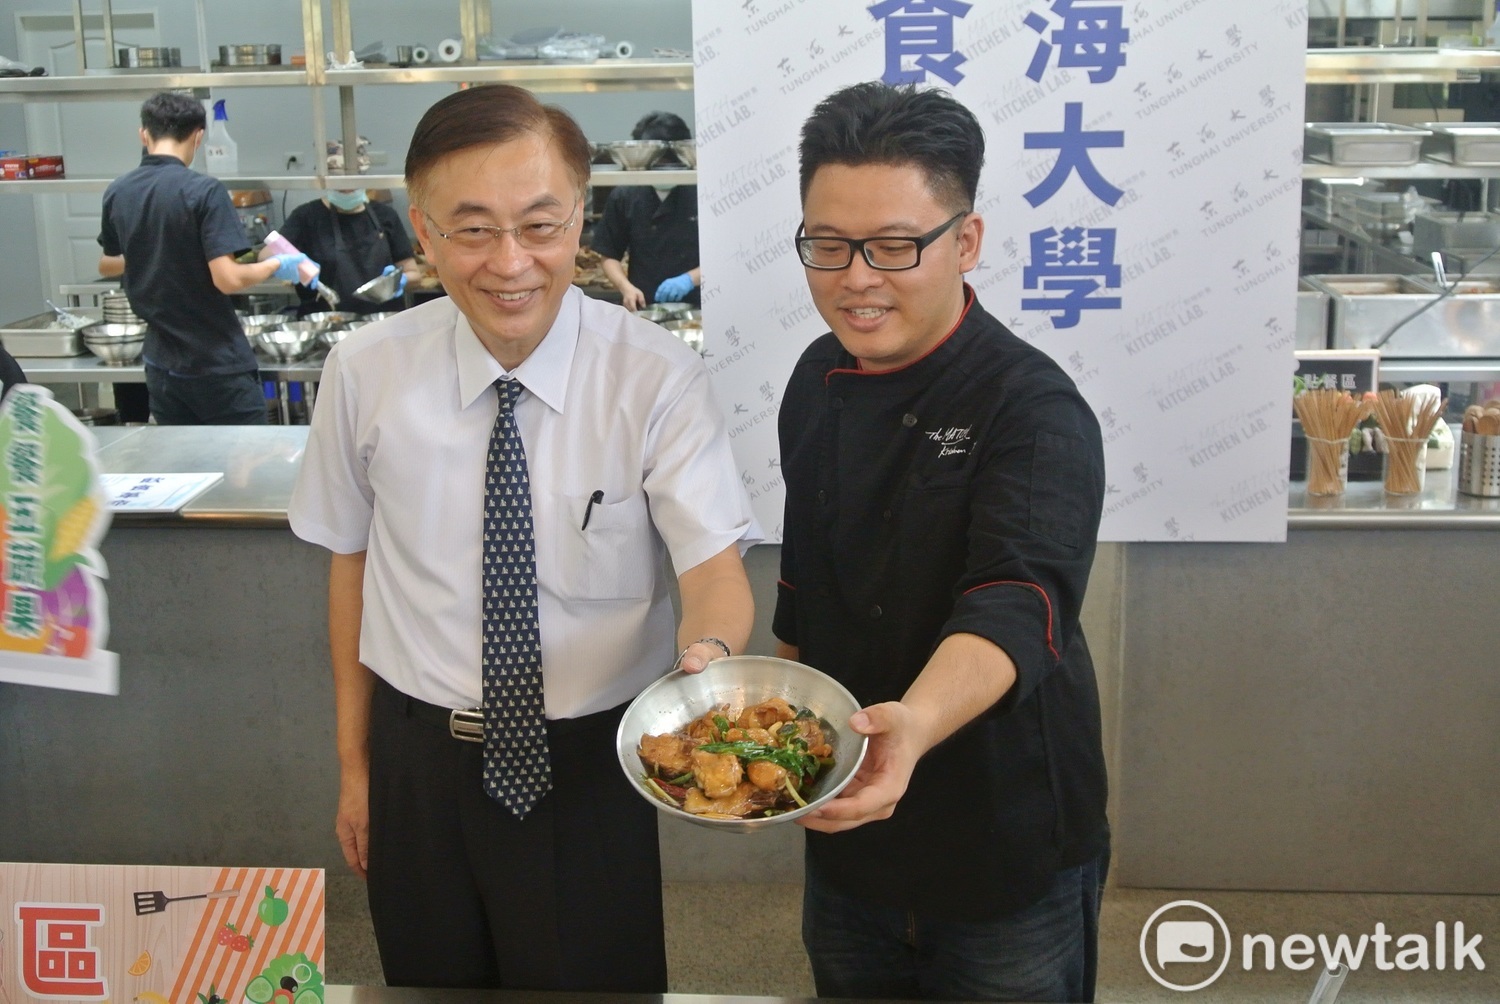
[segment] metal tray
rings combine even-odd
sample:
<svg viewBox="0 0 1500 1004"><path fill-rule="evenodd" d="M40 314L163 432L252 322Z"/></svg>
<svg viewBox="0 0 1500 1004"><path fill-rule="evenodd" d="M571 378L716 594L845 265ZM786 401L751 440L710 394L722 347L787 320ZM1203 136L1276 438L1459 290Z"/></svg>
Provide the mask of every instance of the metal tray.
<svg viewBox="0 0 1500 1004"><path fill-rule="evenodd" d="M1401 166L1415 164L1420 159L1423 140L1432 134L1427 129L1393 123L1306 123L1304 153L1306 158L1341 166Z"/></svg>
<svg viewBox="0 0 1500 1004"><path fill-rule="evenodd" d="M1440 291L1419 277L1400 274L1325 274L1306 277L1305 283L1315 289L1325 290L1331 294L1342 296L1361 296L1403 294L1436 294Z"/></svg>
<svg viewBox="0 0 1500 1004"><path fill-rule="evenodd" d="M20 358L61 357L78 356L87 354L80 332L72 331L57 325L56 317L51 311L0 326L0 342L11 355Z"/></svg>
<svg viewBox="0 0 1500 1004"><path fill-rule="evenodd" d="M1495 215L1481 211L1473 211L1460 213L1448 210L1428 210L1416 214L1413 220L1413 253L1420 258L1428 256L1432 252L1457 247L1469 248L1482 247L1493 247L1500 243L1500 220Z"/></svg>
<svg viewBox="0 0 1500 1004"><path fill-rule="evenodd" d="M1500 123L1461 123L1427 123L1421 127L1431 131L1431 135L1422 141L1422 157L1459 166L1500 166Z"/></svg>

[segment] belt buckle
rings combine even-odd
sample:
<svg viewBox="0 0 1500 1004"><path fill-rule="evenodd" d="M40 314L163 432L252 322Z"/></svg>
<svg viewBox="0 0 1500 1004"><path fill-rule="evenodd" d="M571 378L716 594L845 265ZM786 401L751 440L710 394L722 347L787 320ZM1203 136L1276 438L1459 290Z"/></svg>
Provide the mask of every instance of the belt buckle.
<svg viewBox="0 0 1500 1004"><path fill-rule="evenodd" d="M449 722L450 735L454 738L463 741L480 743L484 742L484 721L482 709L454 709L450 711Z"/></svg>

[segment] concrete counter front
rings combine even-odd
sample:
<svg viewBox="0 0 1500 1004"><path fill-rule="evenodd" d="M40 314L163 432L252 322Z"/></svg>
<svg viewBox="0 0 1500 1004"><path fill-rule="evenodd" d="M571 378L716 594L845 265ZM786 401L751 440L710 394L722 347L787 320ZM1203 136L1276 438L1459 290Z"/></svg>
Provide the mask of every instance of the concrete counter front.
<svg viewBox="0 0 1500 1004"><path fill-rule="evenodd" d="M1433 472L1425 498L1388 504L1377 485L1354 485L1337 508L1306 509L1295 487L1287 543L1101 545L1083 617L1098 666L1114 795L1115 875L1122 885L1155 887L1500 892L1493 807L1500 803L1500 611L1494 572L1500 542L1500 503L1454 499L1448 474ZM327 554L291 535L284 516L307 428L99 428L101 466L112 472L224 471L226 477L174 516L118 518L102 547L110 572L111 649L120 654L121 694L112 698L0 684L0 860L343 866L332 832L337 783L325 621ZM676 820L662 825L663 871L672 880L784 881L799 876L800 827L733 839ZM763 545L746 558L758 613L750 650L768 652L780 548Z"/></svg>
<svg viewBox="0 0 1500 1004"><path fill-rule="evenodd" d="M1342 500L1307 500L1295 485L1286 544L1131 544L1124 577L1116 832L1117 878L1126 886L1500 894L1500 822L1500 586L1500 501L1453 495L1452 472L1429 472L1426 494L1410 500L1385 497L1379 484L1354 484Z"/></svg>

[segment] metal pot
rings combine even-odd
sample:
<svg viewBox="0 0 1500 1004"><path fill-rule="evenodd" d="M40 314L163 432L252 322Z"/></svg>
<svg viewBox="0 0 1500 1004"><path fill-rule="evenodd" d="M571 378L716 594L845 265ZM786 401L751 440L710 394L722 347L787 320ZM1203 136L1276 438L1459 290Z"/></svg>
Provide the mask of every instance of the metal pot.
<svg viewBox="0 0 1500 1004"><path fill-rule="evenodd" d="M282 65L282 48L280 44L238 44L236 45L219 46L219 61L223 66L255 66Z"/></svg>
<svg viewBox="0 0 1500 1004"><path fill-rule="evenodd" d="M181 53L179 47L152 47L142 46L131 48L120 48L117 53L119 67L159 68L181 67Z"/></svg>

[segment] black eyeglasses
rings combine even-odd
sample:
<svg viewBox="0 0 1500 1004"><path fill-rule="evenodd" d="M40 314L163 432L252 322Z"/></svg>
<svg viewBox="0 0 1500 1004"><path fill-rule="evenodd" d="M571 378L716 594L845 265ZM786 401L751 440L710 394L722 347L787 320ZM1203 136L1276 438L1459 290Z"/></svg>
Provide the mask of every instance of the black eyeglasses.
<svg viewBox="0 0 1500 1004"><path fill-rule="evenodd" d="M855 251L859 250L870 267L879 270L895 271L913 269L920 265L922 251L972 211L966 210L955 215L934 229L918 237L877 237L858 239L835 237L811 237L802 235L806 224L800 225L794 241L799 257L806 267L822 270L841 270L850 267Z"/></svg>

